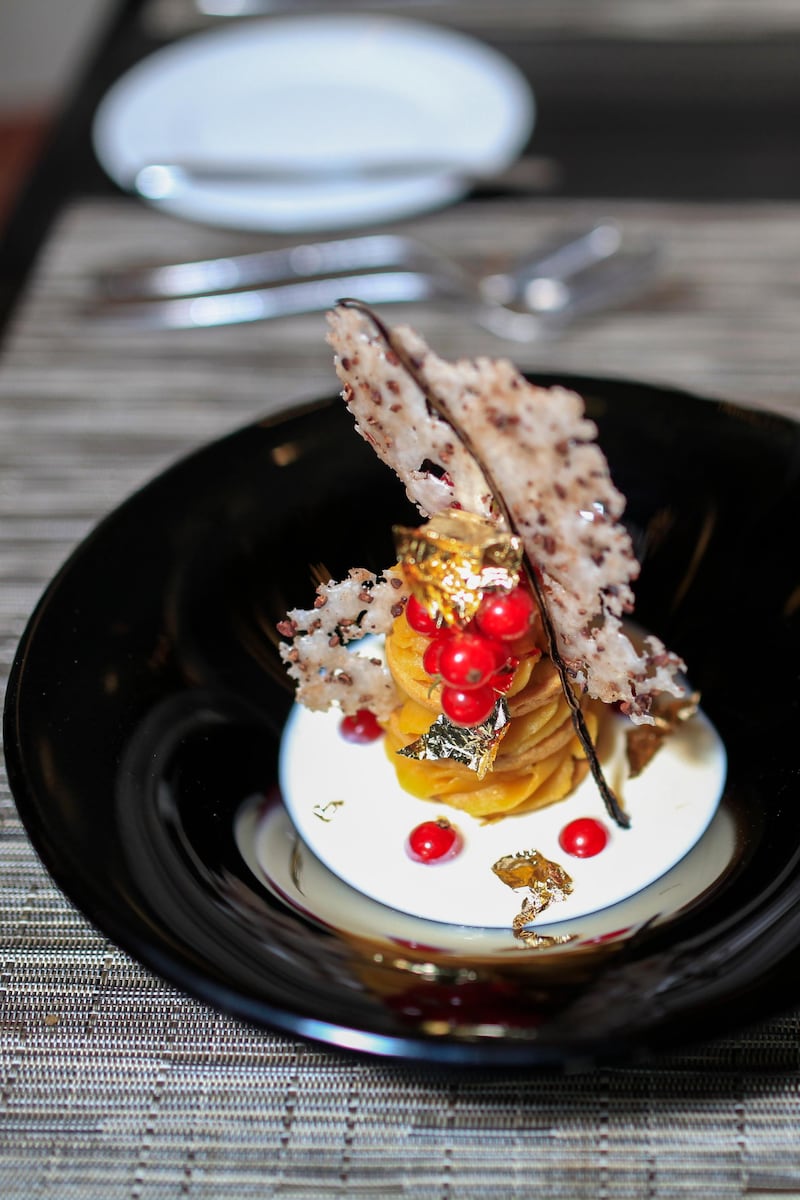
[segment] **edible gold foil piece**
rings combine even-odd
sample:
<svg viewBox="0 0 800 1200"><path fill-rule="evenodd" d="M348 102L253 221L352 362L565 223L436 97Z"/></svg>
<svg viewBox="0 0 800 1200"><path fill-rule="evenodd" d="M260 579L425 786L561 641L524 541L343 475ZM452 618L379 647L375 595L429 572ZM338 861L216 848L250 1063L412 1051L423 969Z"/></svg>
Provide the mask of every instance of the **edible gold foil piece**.
<svg viewBox="0 0 800 1200"><path fill-rule="evenodd" d="M549 949L555 946L567 944L577 938L578 934L558 934L552 935L542 934L529 927L531 922L537 914L533 902L526 897L523 901L520 911L514 918L512 924L513 936L528 949Z"/></svg>
<svg viewBox="0 0 800 1200"><path fill-rule="evenodd" d="M526 949L537 950L548 950L558 946L564 945L576 940L578 934L560 935L552 935L540 934L532 929L522 928L514 931L514 936Z"/></svg>
<svg viewBox="0 0 800 1200"><path fill-rule="evenodd" d="M331 800L324 804L317 804L313 806L312 813L324 822L329 823L333 820L339 809L344 805L344 801L340 800Z"/></svg>
<svg viewBox="0 0 800 1200"><path fill-rule="evenodd" d="M393 527L399 562L416 597L426 609L449 625L468 623L476 613L485 590L511 591L518 580L522 559L522 545L519 537L502 531L486 519L462 510L448 510L435 516L420 528Z"/></svg>
<svg viewBox="0 0 800 1200"><path fill-rule="evenodd" d="M397 752L402 755L417 760L438 761L444 759L450 759L475 771L479 779L483 779L493 764L499 745L508 729L509 713L505 700L501 697L485 722L473 727L464 727L453 724L443 713L438 716L427 731L412 743Z"/></svg>
<svg viewBox="0 0 800 1200"><path fill-rule="evenodd" d="M573 880L560 865L548 859L534 849L503 857L493 864L492 869L499 879L512 889L529 888L530 899L526 898L522 910L514 924L515 931L519 920L523 925L534 919L552 903L564 900L573 890Z"/></svg>

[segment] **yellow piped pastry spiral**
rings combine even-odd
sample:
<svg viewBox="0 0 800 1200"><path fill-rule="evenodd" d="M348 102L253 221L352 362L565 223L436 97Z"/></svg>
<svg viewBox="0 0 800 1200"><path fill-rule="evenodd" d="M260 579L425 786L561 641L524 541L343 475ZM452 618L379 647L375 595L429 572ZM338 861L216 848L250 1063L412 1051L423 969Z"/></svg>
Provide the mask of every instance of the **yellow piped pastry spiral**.
<svg viewBox="0 0 800 1200"><path fill-rule="evenodd" d="M425 670L421 662L429 639L411 629L404 613L396 619L386 640L386 661L403 700L386 723L386 748L402 787L415 796L433 800L484 819L533 810L562 799L571 792L587 771L585 755L574 730L569 706L564 696L556 668L549 658L533 647L533 636L505 695L511 720L490 771L482 780L470 769L450 759L431 761L408 758L396 752L423 736L442 709L439 702L440 686ZM594 739L598 728L597 710L592 704L583 709L590 736Z"/></svg>

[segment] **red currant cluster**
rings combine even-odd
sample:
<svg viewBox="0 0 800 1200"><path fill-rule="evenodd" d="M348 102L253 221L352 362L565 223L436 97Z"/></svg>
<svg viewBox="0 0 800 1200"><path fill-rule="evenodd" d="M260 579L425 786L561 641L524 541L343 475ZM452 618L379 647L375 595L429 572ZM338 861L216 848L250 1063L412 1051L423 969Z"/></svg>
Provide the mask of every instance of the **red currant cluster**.
<svg viewBox="0 0 800 1200"><path fill-rule="evenodd" d="M441 703L444 714L456 725L469 727L481 724L492 712L498 695L508 691L520 659L513 645L528 632L534 610L534 601L529 592L521 585L506 593L489 593L484 597L474 618L464 627L442 626L412 594L406 606L406 619L414 631L430 639L421 661L426 673L442 682Z"/></svg>

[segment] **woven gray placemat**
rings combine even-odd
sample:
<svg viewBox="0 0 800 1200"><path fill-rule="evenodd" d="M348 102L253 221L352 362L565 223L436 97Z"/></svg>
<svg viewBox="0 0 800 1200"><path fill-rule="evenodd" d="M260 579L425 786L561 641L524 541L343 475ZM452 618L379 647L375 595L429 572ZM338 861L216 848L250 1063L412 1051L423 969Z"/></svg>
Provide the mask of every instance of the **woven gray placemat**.
<svg viewBox="0 0 800 1200"><path fill-rule="evenodd" d="M39 865L17 817L4 773L0 777L0 1196L78 1197L82 1200L338 1196L443 1198L754 1196L800 1194L798 1012L711 1046L694 1047L648 1066L572 1074L445 1073L351 1057L241 1025L165 986L96 932L72 909ZM120 200L79 205L54 232L14 326L0 369L0 683L4 686L19 637L41 590L77 541L118 501L182 453L261 414L335 389L319 317L194 334L110 334L87 322L79 312L94 268L128 257L187 257L269 242L187 226ZM443 353L512 352L522 366L640 377L797 413L800 206L688 206L627 203L614 208L628 231L662 236L667 254L664 278L645 301L586 322L555 344L512 348L437 308L414 310L413 321ZM498 259L568 223L605 214L605 204L504 203L476 209L466 205L413 223L415 233L450 251Z"/></svg>

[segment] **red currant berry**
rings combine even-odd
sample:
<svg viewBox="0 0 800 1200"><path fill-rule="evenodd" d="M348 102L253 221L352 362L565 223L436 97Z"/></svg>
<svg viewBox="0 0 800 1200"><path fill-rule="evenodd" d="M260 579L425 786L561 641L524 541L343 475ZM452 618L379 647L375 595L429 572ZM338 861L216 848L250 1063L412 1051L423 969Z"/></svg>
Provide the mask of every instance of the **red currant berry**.
<svg viewBox="0 0 800 1200"><path fill-rule="evenodd" d="M422 665L427 674L431 676L438 676L440 672L440 657L447 640L443 635L432 639L426 648L422 658Z"/></svg>
<svg viewBox="0 0 800 1200"><path fill-rule="evenodd" d="M344 717L340 725L341 736L346 740L354 743L365 744L376 740L383 735L383 730L374 714L366 709L359 709L356 714Z"/></svg>
<svg viewBox="0 0 800 1200"><path fill-rule="evenodd" d="M564 827L559 836L559 844L565 852L575 857L582 858L593 857L604 849L609 839L609 835L604 825L596 819L587 817L574 820Z"/></svg>
<svg viewBox="0 0 800 1200"><path fill-rule="evenodd" d="M406 618L411 628L416 632L426 636L434 636L439 630L435 619L413 594L409 596L406 608Z"/></svg>
<svg viewBox="0 0 800 1200"><path fill-rule="evenodd" d="M463 633L450 638L443 646L439 658L439 670L445 683L453 687L466 689L477 688L485 684L497 667L497 659L494 647L491 642L477 634Z"/></svg>
<svg viewBox="0 0 800 1200"><path fill-rule="evenodd" d="M410 857L420 862L434 862L454 856L461 849L461 838L456 828L443 818L423 822L411 831L406 844Z"/></svg>
<svg viewBox="0 0 800 1200"><path fill-rule="evenodd" d="M469 727L481 724L490 716L496 702L496 694L491 686L485 685L478 688L465 689L447 686L442 689L441 702L443 711L450 721L457 725Z"/></svg>
<svg viewBox="0 0 800 1200"><path fill-rule="evenodd" d="M506 593L491 593L483 599L476 615L475 620L481 632L490 637L502 640L513 640L522 636L528 629L534 610L534 601L528 592L522 587L516 587L513 591Z"/></svg>
<svg viewBox="0 0 800 1200"><path fill-rule="evenodd" d="M521 660L515 656L509 656L491 678L489 682L495 691L505 695L510 688L515 676L516 670Z"/></svg>

